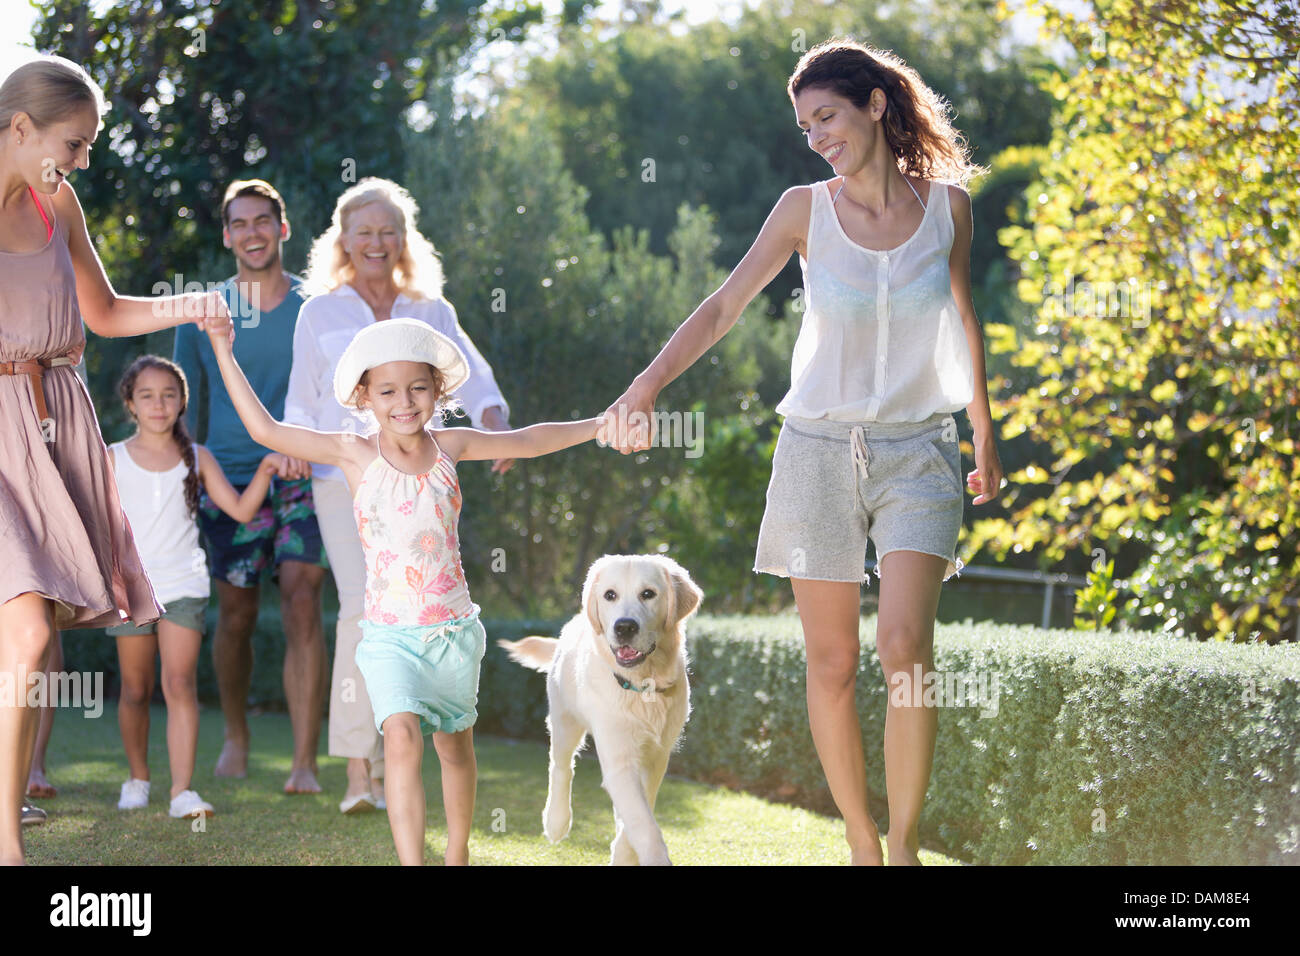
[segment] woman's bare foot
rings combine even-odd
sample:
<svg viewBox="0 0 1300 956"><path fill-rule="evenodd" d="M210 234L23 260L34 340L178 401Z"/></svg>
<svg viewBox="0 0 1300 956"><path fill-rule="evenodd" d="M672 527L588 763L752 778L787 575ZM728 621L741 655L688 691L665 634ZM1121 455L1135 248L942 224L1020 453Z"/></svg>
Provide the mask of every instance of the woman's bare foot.
<svg viewBox="0 0 1300 956"><path fill-rule="evenodd" d="M284 786L284 793L289 794L307 794L320 793L322 789L317 779L314 768L304 768L294 768Z"/></svg>
<svg viewBox="0 0 1300 956"><path fill-rule="evenodd" d="M917 851L907 847L895 847L891 845L889 848L889 865L918 866L922 865Z"/></svg>
<svg viewBox="0 0 1300 956"><path fill-rule="evenodd" d="M241 744L227 737L225 741L214 771L214 776L243 779L247 777L248 749L247 742Z"/></svg>
<svg viewBox="0 0 1300 956"><path fill-rule="evenodd" d="M468 846L454 848L448 845L444 859L444 865L449 866L469 866L468 851Z"/></svg>
<svg viewBox="0 0 1300 956"><path fill-rule="evenodd" d="M47 799L57 796L57 790L48 780L43 769L34 765L29 775L26 793L28 799Z"/></svg>
<svg viewBox="0 0 1300 956"><path fill-rule="evenodd" d="M851 848L851 864L856 866L867 865L881 866L885 863L878 831L874 826L868 831L853 835L845 834Z"/></svg>
<svg viewBox="0 0 1300 956"><path fill-rule="evenodd" d="M371 783L369 774L368 761L361 758L349 758L346 766L347 786L344 797L345 800L361 794L371 792Z"/></svg>

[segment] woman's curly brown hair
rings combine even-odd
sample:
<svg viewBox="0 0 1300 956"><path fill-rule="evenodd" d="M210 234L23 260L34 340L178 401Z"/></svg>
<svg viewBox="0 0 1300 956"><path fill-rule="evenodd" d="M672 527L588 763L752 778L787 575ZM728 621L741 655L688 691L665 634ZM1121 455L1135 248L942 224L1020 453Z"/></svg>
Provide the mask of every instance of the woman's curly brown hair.
<svg viewBox="0 0 1300 956"><path fill-rule="evenodd" d="M923 82L917 71L890 52L872 48L847 38L832 38L809 49L798 63L787 85L791 100L807 88L827 89L851 101L859 110L868 104L873 89L880 88L888 101L881 122L886 141L898 161L900 172L923 179L954 183L966 188L971 179L989 170L971 162L965 137L949 122L950 104Z"/></svg>

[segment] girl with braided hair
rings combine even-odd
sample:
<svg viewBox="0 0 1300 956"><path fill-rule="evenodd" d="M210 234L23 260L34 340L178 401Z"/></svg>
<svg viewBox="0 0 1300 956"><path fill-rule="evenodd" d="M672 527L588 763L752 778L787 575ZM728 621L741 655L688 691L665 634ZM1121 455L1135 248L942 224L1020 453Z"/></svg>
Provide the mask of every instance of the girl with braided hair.
<svg viewBox="0 0 1300 956"><path fill-rule="evenodd" d="M155 355L143 355L130 364L119 384L119 395L137 427L132 437L110 446L123 509L134 533L141 559L164 610L161 621L143 626L128 623L107 629L117 640L121 679L118 718L131 775L122 788L119 810L147 807L150 786L147 759L149 704L153 690L155 657L161 655L163 691L168 713L167 736L171 778L171 817L212 816L213 808L190 789L198 737L197 662L209 597L210 581L196 523L200 482L214 503L238 522L250 522L259 511L283 457L275 453L266 454L253 480L241 494L237 493L208 449L193 442L183 421L189 395L185 375L173 361Z"/></svg>

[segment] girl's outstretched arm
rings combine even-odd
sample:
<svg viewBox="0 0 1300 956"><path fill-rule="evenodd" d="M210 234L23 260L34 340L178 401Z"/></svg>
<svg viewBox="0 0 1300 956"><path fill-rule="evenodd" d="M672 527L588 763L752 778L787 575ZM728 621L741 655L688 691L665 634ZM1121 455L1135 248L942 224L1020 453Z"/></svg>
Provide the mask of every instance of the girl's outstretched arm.
<svg viewBox="0 0 1300 956"><path fill-rule="evenodd" d="M342 466L345 460L350 460L349 443L355 444L360 440L356 434L327 432L286 424L275 420L261 402L233 357L231 345L226 332L216 331L209 334L221 375L236 411L254 442L288 456L323 464Z"/></svg>
<svg viewBox="0 0 1300 956"><path fill-rule="evenodd" d="M263 458L254 477L241 495L229 481L215 458L205 446L196 445L196 466L205 491L211 499L222 511L241 524L251 521L260 509L270 488L271 480L278 470L284 456L277 453L270 453Z"/></svg>
<svg viewBox="0 0 1300 956"><path fill-rule="evenodd" d="M432 429L432 433L439 446L455 461L538 457L595 439L604 422L604 418L598 417L578 421L541 423L510 431L490 432L469 428Z"/></svg>

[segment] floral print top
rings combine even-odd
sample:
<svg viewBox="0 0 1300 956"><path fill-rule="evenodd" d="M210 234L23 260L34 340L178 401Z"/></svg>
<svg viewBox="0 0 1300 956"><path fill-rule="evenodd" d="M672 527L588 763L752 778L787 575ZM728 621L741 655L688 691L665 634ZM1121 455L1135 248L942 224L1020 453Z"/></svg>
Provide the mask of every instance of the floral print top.
<svg viewBox="0 0 1300 956"><path fill-rule="evenodd" d="M380 452L363 473L354 500L354 510L366 565L365 619L373 622L403 626L428 626L445 621L470 617L476 609L470 598L459 554L458 521L462 498L453 460L440 449L432 470L415 476L395 469Z"/></svg>

